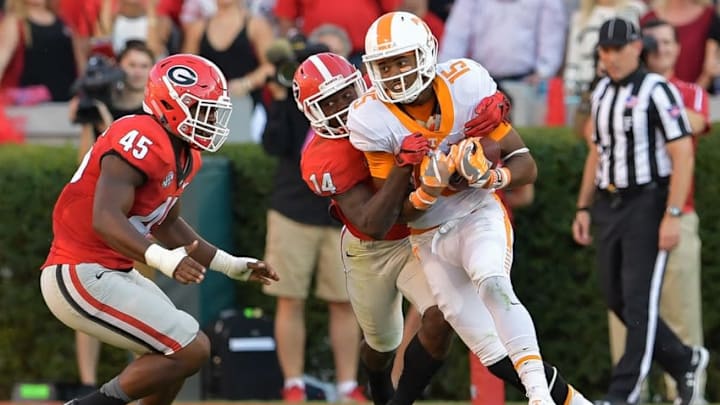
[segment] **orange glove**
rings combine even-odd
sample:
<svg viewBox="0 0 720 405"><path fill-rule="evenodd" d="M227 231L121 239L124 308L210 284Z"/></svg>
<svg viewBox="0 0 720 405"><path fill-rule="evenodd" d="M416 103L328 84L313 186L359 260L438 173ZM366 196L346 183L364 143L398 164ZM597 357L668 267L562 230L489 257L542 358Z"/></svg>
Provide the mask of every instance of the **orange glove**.
<svg viewBox="0 0 720 405"><path fill-rule="evenodd" d="M422 160L420 171L420 178L422 183L431 195L436 196L440 194L444 188L448 186L450 178L455 171L455 162L449 156L438 150L433 151Z"/></svg>
<svg viewBox="0 0 720 405"><path fill-rule="evenodd" d="M480 138L466 138L459 143L452 146L450 152L449 157L454 161L458 173L467 179L469 187L500 189L505 187L510 183L511 177L511 173L508 168L492 168L492 162L488 160L484 153Z"/></svg>
<svg viewBox="0 0 720 405"><path fill-rule="evenodd" d="M499 125L503 122L507 121L510 109L510 103L504 93L498 91L490 97L484 98L475 108L475 117L465 123L464 130L466 137L482 137L489 134Z"/></svg>
<svg viewBox="0 0 720 405"><path fill-rule="evenodd" d="M492 173L491 168L493 163L487 159L485 155L479 138L466 138L459 143L452 146L449 155L454 162L458 173L467 179L468 183L471 187L484 187L491 181Z"/></svg>

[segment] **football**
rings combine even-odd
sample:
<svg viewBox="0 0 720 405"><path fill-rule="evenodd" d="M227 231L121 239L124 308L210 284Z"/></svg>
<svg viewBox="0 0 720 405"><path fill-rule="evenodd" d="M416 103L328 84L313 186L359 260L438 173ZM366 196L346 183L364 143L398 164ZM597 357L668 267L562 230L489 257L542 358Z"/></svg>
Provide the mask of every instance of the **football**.
<svg viewBox="0 0 720 405"><path fill-rule="evenodd" d="M487 159L493 163L492 167L496 167L500 163L501 159L501 148L498 142L494 140L487 137L481 137L480 140L480 144L482 145L484 153Z"/></svg>

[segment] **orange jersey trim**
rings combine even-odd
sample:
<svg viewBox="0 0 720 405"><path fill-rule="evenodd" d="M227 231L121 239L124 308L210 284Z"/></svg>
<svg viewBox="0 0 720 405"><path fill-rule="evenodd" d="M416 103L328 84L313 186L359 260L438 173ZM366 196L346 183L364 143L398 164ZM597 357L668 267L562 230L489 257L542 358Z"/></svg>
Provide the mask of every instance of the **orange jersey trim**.
<svg viewBox="0 0 720 405"><path fill-rule="evenodd" d="M368 163L369 169L372 177L383 179L387 179L395 163L393 154L386 152L365 152L366 159Z"/></svg>
<svg viewBox="0 0 720 405"><path fill-rule="evenodd" d="M491 139L498 142L506 136L510 132L513 127L507 122L501 122L491 133L487 135Z"/></svg>
<svg viewBox="0 0 720 405"><path fill-rule="evenodd" d="M437 131L432 131L422 125L406 114L395 104L385 103L388 108L411 133L417 132L423 134L431 143L434 141L436 146L449 134L453 127L455 113L451 95L446 83L441 79L436 77L433 82L433 88L440 107L441 115L440 129Z"/></svg>

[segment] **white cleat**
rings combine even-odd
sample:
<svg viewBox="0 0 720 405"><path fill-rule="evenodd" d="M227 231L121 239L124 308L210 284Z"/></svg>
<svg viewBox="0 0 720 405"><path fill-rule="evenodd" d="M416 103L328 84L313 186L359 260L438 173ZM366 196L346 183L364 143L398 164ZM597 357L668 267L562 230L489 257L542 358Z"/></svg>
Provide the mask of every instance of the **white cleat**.
<svg viewBox="0 0 720 405"><path fill-rule="evenodd" d="M570 397L566 404L571 405L593 405L593 403L588 400L578 391L572 386L568 385L569 393Z"/></svg>
<svg viewBox="0 0 720 405"><path fill-rule="evenodd" d="M550 396L536 397L531 396L528 401L528 405L556 405Z"/></svg>

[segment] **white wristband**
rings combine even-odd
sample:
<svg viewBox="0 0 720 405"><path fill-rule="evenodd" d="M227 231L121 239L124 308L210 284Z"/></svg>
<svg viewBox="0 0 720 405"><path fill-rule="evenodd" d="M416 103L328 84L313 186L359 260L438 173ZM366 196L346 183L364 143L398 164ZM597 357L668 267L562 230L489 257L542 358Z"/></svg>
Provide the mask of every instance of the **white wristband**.
<svg viewBox="0 0 720 405"><path fill-rule="evenodd" d="M166 249L157 244L151 244L147 249L144 254L146 264L159 270L172 279L173 275L179 264L187 255L186 249L182 246L172 250Z"/></svg>
<svg viewBox="0 0 720 405"><path fill-rule="evenodd" d="M239 280L244 281L248 280L253 271L247 267L249 263L257 262L257 259L249 257L237 257L230 254L221 249L217 249L216 253L211 262L209 267L213 270L226 274L228 277Z"/></svg>

